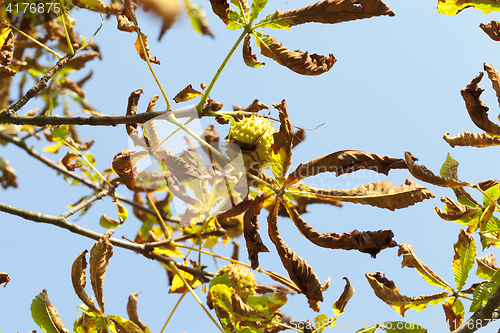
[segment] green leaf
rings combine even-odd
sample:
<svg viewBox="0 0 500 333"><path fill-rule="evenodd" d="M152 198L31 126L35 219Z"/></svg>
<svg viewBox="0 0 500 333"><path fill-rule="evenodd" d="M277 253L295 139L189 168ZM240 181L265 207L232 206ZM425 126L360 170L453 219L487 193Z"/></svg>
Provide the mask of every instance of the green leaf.
<svg viewBox="0 0 500 333"><path fill-rule="evenodd" d="M399 321L393 321L391 322L385 322L380 325L380 328L386 332L391 333L425 333L428 331L425 329L417 324Z"/></svg>
<svg viewBox="0 0 500 333"><path fill-rule="evenodd" d="M495 259L491 253L490 253L482 257L477 257L476 260L478 265L476 273L477 276L483 279L488 280L492 280L493 276L494 276L498 269Z"/></svg>
<svg viewBox="0 0 500 333"><path fill-rule="evenodd" d="M492 11L500 11L500 3L494 0L475 0L469 1L465 0L438 0L437 11L442 14L449 15L455 15L464 9L468 7L472 7L483 12L484 14L488 14Z"/></svg>
<svg viewBox="0 0 500 333"><path fill-rule="evenodd" d="M115 220L111 218L110 218L104 214L102 214L99 221L100 226L107 229L111 229L119 227L123 222Z"/></svg>
<svg viewBox="0 0 500 333"><path fill-rule="evenodd" d="M268 1L269 0L253 0L251 7L250 22L252 22L257 18L259 14L266 5Z"/></svg>
<svg viewBox="0 0 500 333"><path fill-rule="evenodd" d="M57 125L55 126L49 126L49 128L54 140L59 143L61 143L66 137L69 131L69 125Z"/></svg>
<svg viewBox="0 0 500 333"><path fill-rule="evenodd" d="M87 41L85 37L82 35L79 36L82 38L82 44L81 46L82 48L86 46L87 45Z"/></svg>
<svg viewBox="0 0 500 333"><path fill-rule="evenodd" d="M469 311L471 312L475 312L480 306L485 305L488 300L493 294L497 289L500 284L498 283L493 283L485 282L487 283L482 283L478 286L475 289L473 295L473 300Z"/></svg>
<svg viewBox="0 0 500 333"><path fill-rule="evenodd" d="M256 296L249 296L247 300L248 305L266 315L267 320L271 320L275 312L287 302L286 293L282 292L277 293L267 293L262 295Z"/></svg>
<svg viewBox="0 0 500 333"><path fill-rule="evenodd" d="M454 254L452 266L454 271L457 288L460 291L465 284L468 278L469 272L473 267L476 256L476 247L474 239L472 235L468 234L462 229L460 229L458 240L454 245L455 254Z"/></svg>
<svg viewBox="0 0 500 333"><path fill-rule="evenodd" d="M500 184L498 184L496 185L491 187L484 191L486 195L483 195L483 206L486 207L491 203L490 199L486 196L488 196L493 200L495 201L499 199L500 197L500 187L499 189Z"/></svg>
<svg viewBox="0 0 500 333"><path fill-rule="evenodd" d="M35 322L41 329L47 333L55 333L68 332L61 323L64 331L59 331L53 320L60 320L57 310L49 303L47 292L45 289L43 291L34 297L30 308L32 317Z"/></svg>
<svg viewBox="0 0 500 333"><path fill-rule="evenodd" d="M245 26L245 23L242 17L235 11L230 11L228 17L229 21L227 25L228 30L236 30L241 28Z"/></svg>
<svg viewBox="0 0 500 333"><path fill-rule="evenodd" d="M458 167L459 163L451 157L449 153L448 152L447 157L440 170L440 176L445 177L450 177L456 179L458 179Z"/></svg>
<svg viewBox="0 0 500 333"><path fill-rule="evenodd" d="M167 256L184 258L184 256L182 252L178 249L179 248L171 243L170 244L160 247L155 247L153 252L163 255Z"/></svg>
<svg viewBox="0 0 500 333"><path fill-rule="evenodd" d="M372 333L378 328L375 326L368 326L370 327L366 327L359 330L354 333Z"/></svg>
<svg viewBox="0 0 500 333"><path fill-rule="evenodd" d="M78 317L74 324L73 329L74 333L109 333L108 329L106 319L99 316L90 316L86 313L82 313L81 317Z"/></svg>
<svg viewBox="0 0 500 333"><path fill-rule="evenodd" d="M317 316L316 316L314 320L314 327L316 328L313 332L318 333L324 332L325 328L332 328L335 322L335 318L331 318L329 319L325 314L321 314Z"/></svg>
<svg viewBox="0 0 500 333"><path fill-rule="evenodd" d="M127 319L122 318L122 317L114 315L108 315L105 317L108 322L112 321L114 325L118 328L117 332L138 333L144 333L144 331L138 326L133 322Z"/></svg>
<svg viewBox="0 0 500 333"><path fill-rule="evenodd" d="M288 31L289 25L284 20L280 19L275 19L275 13L272 13L267 15L264 19L257 23L256 25L260 28L268 27L274 29L287 29Z"/></svg>
<svg viewBox="0 0 500 333"><path fill-rule="evenodd" d="M204 35L208 35L214 37L210 29L205 10L199 5L194 3L190 0L185 0L184 2L185 6L185 10L188 14L190 18L193 29L200 34Z"/></svg>
<svg viewBox="0 0 500 333"><path fill-rule="evenodd" d="M122 223L125 222L128 217L128 210L121 204L117 201L115 202L114 202L117 206L118 214L119 218Z"/></svg>
<svg viewBox="0 0 500 333"><path fill-rule="evenodd" d="M210 289L211 287L219 284L227 285L226 286L230 288L232 287L232 284L227 274L222 274L224 275L218 276L216 277L211 280L210 279L209 285Z"/></svg>

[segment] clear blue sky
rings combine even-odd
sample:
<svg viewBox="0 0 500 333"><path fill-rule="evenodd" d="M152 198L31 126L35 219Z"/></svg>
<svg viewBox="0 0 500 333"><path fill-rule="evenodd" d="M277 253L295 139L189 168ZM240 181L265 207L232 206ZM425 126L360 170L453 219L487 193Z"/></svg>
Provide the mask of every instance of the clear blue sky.
<svg viewBox="0 0 500 333"><path fill-rule="evenodd" d="M224 110L231 110L233 104L247 106L256 98L269 105L286 99L290 118L294 125L309 128L324 125L307 133L307 140L294 150L292 166L338 150L353 149L401 158L408 150L430 169L437 173L448 152L459 162L459 178L472 183L497 177L495 148L452 148L442 139L443 133L480 132L468 117L460 92L482 68L484 60L500 69L499 43L492 41L478 26L499 17L495 14L486 15L468 8L453 18L436 13L436 1L387 1L397 16L375 18L332 25L310 24L294 27L287 31L266 31L289 48L321 54L333 53L338 61L329 72L317 77L301 76L258 54L258 48L252 43L254 53L267 64L258 70L246 67L238 49L211 92L212 98L225 104ZM44 288L69 329L80 313L76 308L81 302L73 291L70 278L72 261L95 242L49 225L40 225L1 213L2 239L0 270L9 273L13 281L0 290L0 332L29 332L38 328L31 318L29 309L32 298ZM344 288L343 276L349 278L356 292L338 321L344 332L353 332L367 324L403 318L375 296L363 274L381 271L408 297L442 292L439 288L427 284L415 270L400 267L401 258L397 256L397 248L384 250L374 259L363 253L318 248L303 238L289 219L280 218L278 226L285 241L312 266L322 282L329 277L333 280L320 310L329 317L333 315L331 307ZM396 212L347 203L341 208L313 204L304 219L320 232L340 232L392 229L397 242L413 244L416 255L451 285L455 286L452 267L453 245L458 236L459 225L441 220L433 210L434 204L442 208L441 195L453 197L453 191L423 184L437 197ZM161 23L149 15L139 14L139 24L148 36L151 53L163 63L155 68L170 98L187 85L208 84L240 33L228 30L204 2L215 39L199 36L192 30L187 16L183 15L157 44L156 39ZM104 60L94 60L72 79L78 80L92 70L93 78L84 86L89 102L106 115L124 115L129 94L139 88L145 89L138 110L144 111L150 98L160 92L144 63L134 49L135 35L117 31L115 20L106 20L96 39ZM159 331L177 300L178 295L169 295L165 270L158 264L116 247L103 283L107 314L126 315L126 302L130 293L139 291L139 315L154 333ZM17 207L54 215L62 213L82 196L91 194L87 188L70 186L52 170L32 159L12 145L0 148L0 156L7 157L18 173L19 188L0 191L0 201ZM92 150L100 170L110 166L114 155L128 147L125 128L118 126L114 128L80 128L83 139L96 139ZM215 328L188 294L168 327L168 332L216 332ZM410 174L404 170L393 170L389 176L362 172L336 178L326 174L316 179L328 186L337 188L385 180L401 185ZM438 304L419 312L408 309L404 321L422 323L431 333L446 330L442 307ZM109 197L94 204L84 217L70 221L100 232L105 232L98 224L100 214L114 215L116 210ZM266 220L261 215L261 235L272 253L260 254L260 267L286 275L267 233ZM317 314L310 310L303 295L291 296L281 311L297 320L313 319ZM100 24L100 16L75 10L77 31L88 38ZM486 89L481 98L489 107L494 120L499 106L489 81L485 77L479 86ZM309 1L271 1L262 15L275 11L307 6ZM140 224L132 216L114 235L133 238ZM204 262L214 271L212 258L205 258ZM468 284L477 281L474 267ZM232 246L218 251L230 256ZM246 260L246 250L242 247L239 259ZM157 110L165 110L165 102L158 102ZM39 151L43 147L38 141L32 143ZM257 279L265 283L267 279L258 273ZM118 193L130 196L124 187ZM494 248L480 254L499 252ZM37 107L28 103L25 110Z"/></svg>

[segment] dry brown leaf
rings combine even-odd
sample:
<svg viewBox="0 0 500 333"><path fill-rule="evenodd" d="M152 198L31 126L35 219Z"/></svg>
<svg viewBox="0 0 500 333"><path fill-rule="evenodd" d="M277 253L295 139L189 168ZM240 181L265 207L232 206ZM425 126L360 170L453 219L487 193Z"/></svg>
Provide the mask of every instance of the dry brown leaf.
<svg viewBox="0 0 500 333"><path fill-rule="evenodd" d="M263 206L264 202L269 196L268 194L261 193L254 199L251 205L246 212L244 216L244 236L248 253L248 257L251 263L252 268L255 269L259 266L258 253L261 252L270 252L267 248L263 243L259 233L258 216Z"/></svg>
<svg viewBox="0 0 500 333"><path fill-rule="evenodd" d="M463 305L461 301L456 297L452 297L443 303L443 309L445 313L446 321L449 325L450 331L454 331L460 327L464 318ZM457 308L462 310L462 312L456 312ZM458 303L455 307L453 303Z"/></svg>
<svg viewBox="0 0 500 333"><path fill-rule="evenodd" d="M481 22L480 27L489 37L495 41L500 41L500 22L498 21L492 21L486 25L482 23Z"/></svg>
<svg viewBox="0 0 500 333"><path fill-rule="evenodd" d="M309 54L309 52L291 51L282 45L282 44L272 37L268 35L261 35L258 44L261 50L261 54L274 60L295 72L304 75L320 75L330 70L336 61L335 57L330 53L328 57L316 54Z"/></svg>
<svg viewBox="0 0 500 333"><path fill-rule="evenodd" d="M297 211L290 201L284 198L284 204L289 215L301 233L303 235L315 245L327 248L349 250L357 250L363 253L368 253L374 258L383 249L397 246L397 243L392 239L394 235L391 230L385 230L361 232L354 230L352 232L339 234L331 232L329 233L322 233L318 232L302 219Z"/></svg>
<svg viewBox="0 0 500 333"><path fill-rule="evenodd" d="M81 98L85 98L85 93L76 82L72 81L68 79L66 79L61 83L61 87L64 88L68 89L74 92Z"/></svg>
<svg viewBox="0 0 500 333"><path fill-rule="evenodd" d="M500 127L489 120L487 113L489 109L481 100L480 97L481 94L484 90L478 87L477 85L481 80L485 72L480 72L480 74L474 78L471 82L465 89L461 90L461 94L465 102L466 106L468 112L470 117L476 126L485 131L487 134L495 136L500 136Z"/></svg>
<svg viewBox="0 0 500 333"><path fill-rule="evenodd" d="M1 54L0 59L0 74L4 74L7 75L12 76L16 75L16 72L9 68L12 62L14 53L14 33L10 30L4 42L0 47ZM0 22L0 31L7 27L8 27L9 21Z"/></svg>
<svg viewBox="0 0 500 333"><path fill-rule="evenodd" d="M125 5L121 7L117 16L117 23L118 21L117 28L118 30L126 32L133 32L135 31L135 27L133 24L131 16L128 10Z"/></svg>
<svg viewBox="0 0 500 333"><path fill-rule="evenodd" d="M286 174L291 164L293 143L294 134L292 125L289 118L286 107L286 101L282 100L280 104L276 103L272 105L279 111L280 127L279 131L273 134L274 142L272 146L272 149L275 154L278 154L279 150L283 148L285 155L285 159L282 166L282 178Z"/></svg>
<svg viewBox="0 0 500 333"><path fill-rule="evenodd" d="M80 165L72 161L79 157L79 155L70 151L68 151L68 152L63 158L61 161L62 163L68 171L73 171L77 168L79 168L83 166L83 165L80 164Z"/></svg>
<svg viewBox="0 0 500 333"><path fill-rule="evenodd" d="M266 315L263 313L253 308L244 302L239 295L234 292L232 293L231 300L232 308L233 312L241 316L251 317L256 318L261 318L264 320L266 319Z"/></svg>
<svg viewBox="0 0 500 333"><path fill-rule="evenodd" d="M467 200L469 201L476 206L479 206L478 202L462 187L456 187L458 188L453 188L454 193L456 197L459 202L463 200Z"/></svg>
<svg viewBox="0 0 500 333"><path fill-rule="evenodd" d="M193 179L202 180L203 178L200 170L194 166L190 164L185 161L180 157L166 150L161 150L157 152L158 159L161 159L171 173L181 182L185 180Z"/></svg>
<svg viewBox="0 0 500 333"><path fill-rule="evenodd" d="M435 185L443 187L449 187L453 188L466 186L470 186L470 184L466 182L460 181L451 177L443 177L436 175L431 171L424 166L414 164L417 159L409 152L405 152L405 158L408 169L413 176L418 179L425 182Z"/></svg>
<svg viewBox="0 0 500 333"><path fill-rule="evenodd" d="M242 201L232 208L218 215L217 214L217 219L221 218L225 218L237 216L245 212L251 207L254 200L254 199L247 197Z"/></svg>
<svg viewBox="0 0 500 333"><path fill-rule="evenodd" d="M184 88L173 98L176 103L187 101L198 96L201 96L203 93L196 90L192 88L191 84Z"/></svg>
<svg viewBox="0 0 500 333"><path fill-rule="evenodd" d="M113 160L112 165L113 169L119 176L122 183L126 185L128 189L132 190L136 188L135 175L136 171L136 162L141 158L148 156L148 152L132 152L127 150L123 150L123 151L116 155Z"/></svg>
<svg viewBox="0 0 500 333"><path fill-rule="evenodd" d="M349 190L326 190L318 189L307 186L302 186L298 188L302 193L300 194L305 197L310 196L312 200L316 201L318 199L325 203L329 201L339 201L366 204L377 207L392 210L404 208L408 207L429 198L435 197L428 189L413 181L408 177L404 184L398 187L392 183L385 181L365 184L357 188Z"/></svg>
<svg viewBox="0 0 500 333"><path fill-rule="evenodd" d="M443 138L451 147L460 146L470 146L479 148L484 147L495 146L500 145L500 137L491 136L486 133L471 133L467 131L459 134L453 137L449 137L449 132L444 134Z"/></svg>
<svg viewBox="0 0 500 333"><path fill-rule="evenodd" d="M281 20L291 26L302 24L310 22L327 23L331 24L379 16L383 15L394 16L394 12L384 3L380 0L366 0L362 1L344 0L327 0L320 1L307 7L285 11L281 11L277 10L272 19Z"/></svg>
<svg viewBox="0 0 500 333"><path fill-rule="evenodd" d="M243 58L244 61L246 65L252 68L258 68L264 65L265 65L265 63L258 61L256 55L252 53L252 50L250 45L251 35L249 34L245 36L245 37L242 50Z"/></svg>
<svg viewBox="0 0 500 333"><path fill-rule="evenodd" d="M90 251L90 277L91 283L97 303L98 303L102 314L104 312L103 285L103 279L110 259L113 254L113 246L109 240L109 239L114 232L113 230L109 230L93 245Z"/></svg>
<svg viewBox="0 0 500 333"><path fill-rule="evenodd" d="M147 40L147 36L143 33L141 31L140 36L141 36L139 39L139 35L134 45L135 47L142 60L147 61L146 59L150 60L148 61L155 64L160 65L161 63L156 57L152 56L149 50ZM143 51L141 44L141 39L144 46L145 54Z"/></svg>
<svg viewBox="0 0 500 333"><path fill-rule="evenodd" d="M410 308L413 308L419 311L421 310L430 304L436 304L442 301L450 295L446 292L442 292L437 294L427 295L416 297L409 297L400 294L398 289L395 286L394 282L384 277L382 272L378 272L374 274L365 274L366 277L377 297L392 307L404 317L405 312Z"/></svg>
<svg viewBox="0 0 500 333"><path fill-rule="evenodd" d="M302 128L294 132L293 141L293 147L294 149L297 145L305 140L306 136L305 130Z"/></svg>
<svg viewBox="0 0 500 333"><path fill-rule="evenodd" d="M144 5L144 11L148 11L151 9L159 16L161 17L163 21L162 26L158 40L160 40L165 32L165 31L169 29L176 20L178 16L180 7L179 6L179 2L176 0L140 0Z"/></svg>
<svg viewBox="0 0 500 333"><path fill-rule="evenodd" d="M406 164L404 160L364 152L357 150L342 150L315 159L305 163L301 163L287 178L287 184L293 184L307 177L311 177L324 172L333 172L338 176L346 173L350 173L362 169L366 169L387 175L391 169L406 169Z"/></svg>
<svg viewBox="0 0 500 333"><path fill-rule="evenodd" d="M500 75L498 71L491 65L485 62L484 63L484 70L486 71L489 78L492 83L492 86L496 93L497 99L500 106Z"/></svg>
<svg viewBox="0 0 500 333"><path fill-rule="evenodd" d="M399 245L398 256L403 255L403 259L401 264L402 268L405 267L415 268L423 277L428 283L438 286L453 292L453 288L441 278L416 256L411 245L410 245L404 243Z"/></svg>
<svg viewBox="0 0 500 333"><path fill-rule="evenodd" d="M88 251L85 250L76 258L72 265L71 276L73 286L76 294L85 305L90 309L96 313L100 313L99 311L91 301L85 290L86 280L86 275L85 271L87 266L87 262L85 256Z"/></svg>
<svg viewBox="0 0 500 333"><path fill-rule="evenodd" d="M345 307L347 303L353 295L355 291L347 277L342 278L346 281L346 285L343 292L338 300L334 302L333 306L335 317L336 317L344 312Z"/></svg>
<svg viewBox="0 0 500 333"><path fill-rule="evenodd" d="M68 61L65 66L76 70L79 70L83 68L87 62L93 60L96 56L100 58L101 58L101 56L99 52L95 51L91 51L91 52L73 58Z"/></svg>
<svg viewBox="0 0 500 333"><path fill-rule="evenodd" d="M218 16L220 17L223 22L227 25L229 22L229 16L231 12L234 12L234 10L230 8L230 5L227 0L210 0L213 12Z"/></svg>
<svg viewBox="0 0 500 333"><path fill-rule="evenodd" d="M315 311L319 311L320 306L318 302L323 301L323 296L320 282L312 267L302 258L295 253L282 239L279 234L277 227L277 215L279 207L280 199L277 195L272 203L270 212L268 216L268 226L269 236L277 250L283 265L287 271L291 280L299 287L302 293L306 295L310 307Z"/></svg>
<svg viewBox="0 0 500 333"><path fill-rule="evenodd" d="M69 332L65 327L61 320L57 310L55 306L52 305L49 299L47 290L43 288L42 294L43 292L45 303L45 307L47 311L50 315L50 319L54 325L58 332L63 333L69 333Z"/></svg>
<svg viewBox="0 0 500 333"><path fill-rule="evenodd" d="M492 276L498 269L495 258L494 257L491 253L488 253L488 254L482 257L476 257L476 261L478 265L478 272L480 271L487 274L488 275ZM482 278L484 276L478 275Z"/></svg>
<svg viewBox="0 0 500 333"><path fill-rule="evenodd" d="M446 197L441 197L441 201L445 203L447 207L447 212L442 211L439 207L434 207L434 209L439 216L444 220L453 221L468 217L474 215L477 211L476 209L468 206L457 203L450 199Z"/></svg>
<svg viewBox="0 0 500 333"><path fill-rule="evenodd" d="M137 311L137 304L138 302L136 297L138 296L139 292L135 293L133 293L129 295L127 306L127 312L129 319L142 329L143 332L146 332L147 327L144 323L143 324L139 318Z"/></svg>
<svg viewBox="0 0 500 333"><path fill-rule="evenodd" d="M0 272L0 285L3 284L4 284L3 287L5 287L9 282L11 280L8 274L4 272Z"/></svg>

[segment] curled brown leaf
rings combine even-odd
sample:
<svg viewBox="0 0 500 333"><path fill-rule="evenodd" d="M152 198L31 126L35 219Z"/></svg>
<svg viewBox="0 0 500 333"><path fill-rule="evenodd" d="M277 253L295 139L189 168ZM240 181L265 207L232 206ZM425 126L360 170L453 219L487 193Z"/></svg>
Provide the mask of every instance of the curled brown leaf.
<svg viewBox="0 0 500 333"><path fill-rule="evenodd" d="M294 133L292 125L288 115L286 105L286 101L282 99L282 102L273 104L273 106L279 111L280 127L279 131L273 134L274 142L272 146L272 150L276 155L280 149L283 149L285 153L285 160L283 161L282 172L283 176L286 174L291 164L293 143Z"/></svg>
<svg viewBox="0 0 500 333"><path fill-rule="evenodd" d="M261 35L258 44L261 50L261 54L274 60L295 72L304 75L320 75L330 70L336 61L335 57L330 53L328 57L316 54L309 54L309 52L291 51L282 45L282 44L272 37L268 35Z"/></svg>
<svg viewBox="0 0 500 333"><path fill-rule="evenodd" d="M279 234L277 227L277 215L279 207L280 198L276 196L273 203L272 203L270 212L268 216L268 227L269 235L277 250L283 265L287 271L291 280L299 287L302 293L306 295L310 307L315 311L319 311L319 302L323 300L323 296L320 282L312 267L302 258L295 253L282 239Z"/></svg>
<svg viewBox="0 0 500 333"><path fill-rule="evenodd" d="M127 306L127 312L129 319L142 329L145 333L148 328L147 327L140 319L137 312L137 302L138 304L137 297L139 293L138 291L137 293L133 293L129 295Z"/></svg>
<svg viewBox="0 0 500 333"><path fill-rule="evenodd" d="M86 272L87 262L85 256L88 251L86 249L76 258L72 265L71 276L73 286L76 294L85 305L94 312L99 313L99 311L90 299L85 290L86 280Z"/></svg>
<svg viewBox="0 0 500 333"><path fill-rule="evenodd" d="M123 150L123 151L116 155L113 160L112 165L113 169L119 176L122 183L126 185L128 189L133 190L136 186L135 178L136 168L136 163L139 159L148 155L148 152L135 152L127 150Z"/></svg>
<svg viewBox="0 0 500 333"><path fill-rule="evenodd" d="M492 83L492 86L496 93L497 99L500 106L500 75L498 71L491 65L485 62L484 63L484 69L487 73L488 77Z"/></svg>
<svg viewBox="0 0 500 333"><path fill-rule="evenodd" d="M92 60L96 57L102 58L99 52L97 51L92 51L90 52L73 58L68 61L65 66L76 70L79 70L83 68L87 62Z"/></svg>
<svg viewBox="0 0 500 333"><path fill-rule="evenodd" d="M357 250L363 253L368 253L374 258L383 249L397 246L397 244L393 239L394 235L391 230L385 230L361 232L354 230L352 232L339 234L331 232L329 233L322 233L318 232L302 219L297 211L290 201L284 198L284 204L289 214L296 226L304 236L314 244L325 248L351 250Z"/></svg>
<svg viewBox="0 0 500 333"><path fill-rule="evenodd" d="M387 175L391 169L406 169L406 165L405 160L393 158L386 156L378 155L357 150L342 150L315 159L305 163L301 163L294 171L290 173L287 179L287 184L293 184L307 177L311 177L324 172L333 172L337 176L363 169L366 169Z"/></svg>
<svg viewBox="0 0 500 333"><path fill-rule="evenodd" d="M0 285L3 284L4 284L3 287L5 287L9 282L11 280L8 274L4 272L0 272Z"/></svg>
<svg viewBox="0 0 500 333"><path fill-rule="evenodd" d="M256 55L252 53L252 50L250 45L251 35L249 34L245 37L243 45L243 59L246 65L252 68L257 68L262 66L266 64L265 63L258 61Z"/></svg>
<svg viewBox="0 0 500 333"><path fill-rule="evenodd" d="M0 50L2 55L0 58L0 74L3 74L11 76L17 75L15 71L9 68L12 62L14 51L14 33L10 29L2 45L0 45ZM0 30L2 30L8 26L9 22L8 21L0 22Z"/></svg>
<svg viewBox="0 0 500 333"><path fill-rule="evenodd" d="M42 293L43 293L45 301L45 307L51 318L50 319L59 333L69 333L69 332L65 327L65 326L62 322L57 310L55 306L51 304L50 299L49 301L48 293L46 289L43 289Z"/></svg>
<svg viewBox="0 0 500 333"><path fill-rule="evenodd" d="M202 93L192 88L191 84L184 88L173 98L176 103L187 101L198 96L202 95Z"/></svg>
<svg viewBox="0 0 500 333"><path fill-rule="evenodd" d="M141 32L136 41L134 45L138 53L142 60L146 61L146 58L150 62L155 64L160 65L161 63L156 57L152 56L149 50L147 40L148 39L146 35ZM144 49L143 50L142 45L144 45ZM142 44L141 42L142 39Z"/></svg>
<svg viewBox="0 0 500 333"><path fill-rule="evenodd" d="M416 158L409 152L405 152L405 158L408 169L413 176L418 179L425 182L435 185L443 187L449 187L453 188L466 186L470 186L470 184L451 177L443 177L436 175L431 171L424 166L419 165L415 164Z"/></svg>
<svg viewBox="0 0 500 333"><path fill-rule="evenodd" d="M83 166L83 165L73 162L72 161L76 159L79 155L70 151L68 151L68 152L63 158L61 162L63 162L62 163L68 171L73 171L77 168L79 168Z"/></svg>
<svg viewBox="0 0 500 333"><path fill-rule="evenodd" d="M230 5L227 0L210 0L213 12L227 25L229 22L229 16L231 12L234 12L234 10L230 8Z"/></svg>
<svg viewBox="0 0 500 333"><path fill-rule="evenodd" d="M97 303L98 303L102 314L104 312L103 283L103 279L107 268L109 263L109 260L113 254L113 246L109 240L109 239L114 232L113 230L109 230L93 245L90 251L90 277L91 283Z"/></svg>
<svg viewBox="0 0 500 333"><path fill-rule="evenodd" d="M255 269L259 266L258 253L261 252L270 252L267 248L263 243L259 233L258 216L263 206L264 202L269 196L263 193L261 193L254 199L251 205L248 209L244 215L244 236L248 253L248 257L251 263L252 268Z"/></svg>
<svg viewBox="0 0 500 333"><path fill-rule="evenodd" d="M443 138L451 147L460 146L468 146L481 148L484 147L495 146L500 145L500 137L491 136L486 133L471 133L466 131L457 135L453 137L448 136L451 133L445 133Z"/></svg>
<svg viewBox="0 0 500 333"><path fill-rule="evenodd" d="M498 21L492 21L486 25L482 23L481 22L480 27L489 37L495 41L500 41L500 22Z"/></svg>

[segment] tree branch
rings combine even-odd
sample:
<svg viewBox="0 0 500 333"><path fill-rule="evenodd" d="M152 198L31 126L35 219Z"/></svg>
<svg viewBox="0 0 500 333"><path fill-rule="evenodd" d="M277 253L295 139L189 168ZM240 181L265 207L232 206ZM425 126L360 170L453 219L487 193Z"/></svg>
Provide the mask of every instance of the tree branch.
<svg viewBox="0 0 500 333"><path fill-rule="evenodd" d="M98 240L104 235L69 222L62 216L53 216L14 207L1 203L0 204L0 212L3 212L11 214L33 222L51 224L91 239ZM194 276L198 276L202 282L209 282L206 277L215 275L214 273L203 271L199 271L195 268L183 265L166 256L161 255L150 251L151 247L147 243L143 244L132 243L114 238L109 239L113 245L139 253L148 258L158 261L167 265L173 261L178 268ZM180 237L172 240L173 241L185 240L185 236Z"/></svg>
<svg viewBox="0 0 500 333"><path fill-rule="evenodd" d="M500 313L494 310L500 306L500 288L498 288L494 294L490 297L486 305L478 310L465 322L457 329L451 333L471 333L488 325L491 321L496 320L500 318Z"/></svg>

